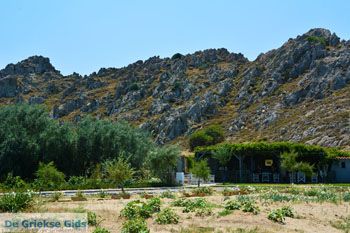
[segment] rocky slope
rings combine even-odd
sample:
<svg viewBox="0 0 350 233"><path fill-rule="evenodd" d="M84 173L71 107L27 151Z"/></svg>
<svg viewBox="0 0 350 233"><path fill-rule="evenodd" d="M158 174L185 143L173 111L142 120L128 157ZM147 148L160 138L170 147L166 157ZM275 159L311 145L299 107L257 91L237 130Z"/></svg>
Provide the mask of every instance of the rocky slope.
<svg viewBox="0 0 350 233"><path fill-rule="evenodd" d="M77 121L82 116L88 114L101 118L123 119L151 132L159 144L171 141L182 141L188 134L201 127L215 123L221 124L225 128L228 140L237 141L260 140L283 140L303 142L327 146L350 147L350 41L340 40L336 35L325 29L313 29L303 35L289 40L281 47L260 55L255 61L250 62L241 54L230 53L225 49L210 49L183 56L179 54L169 58L152 57L145 61L138 61L123 68L104 68L88 76L81 76L76 73L64 77L51 65L49 59L39 56L34 56L15 64L10 64L0 71L0 104L10 104L18 102L27 102L31 104L45 104L54 118Z"/></svg>

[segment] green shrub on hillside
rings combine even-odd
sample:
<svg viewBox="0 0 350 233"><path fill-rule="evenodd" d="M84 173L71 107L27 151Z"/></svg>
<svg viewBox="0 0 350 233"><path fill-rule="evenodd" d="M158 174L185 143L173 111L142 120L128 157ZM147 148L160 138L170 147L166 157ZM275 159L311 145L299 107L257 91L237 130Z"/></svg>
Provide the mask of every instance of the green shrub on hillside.
<svg viewBox="0 0 350 233"><path fill-rule="evenodd" d="M191 149L192 150L199 146L207 146L216 144L223 141L224 139L224 132L221 126L217 125L213 125L197 131L192 134L189 139L189 145Z"/></svg>
<svg viewBox="0 0 350 233"><path fill-rule="evenodd" d="M323 45L323 46L327 46L328 43L327 42L326 38L318 36L308 36L307 39L309 42L315 43L319 43Z"/></svg>

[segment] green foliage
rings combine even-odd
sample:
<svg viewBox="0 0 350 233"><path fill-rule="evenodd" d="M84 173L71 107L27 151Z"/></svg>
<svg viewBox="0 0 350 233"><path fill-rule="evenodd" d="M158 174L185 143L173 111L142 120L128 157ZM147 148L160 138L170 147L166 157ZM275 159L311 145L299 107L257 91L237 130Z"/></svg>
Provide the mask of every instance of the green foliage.
<svg viewBox="0 0 350 233"><path fill-rule="evenodd" d="M156 197L149 199L145 206L145 207L149 209L151 213L159 212L160 210L161 202L160 198Z"/></svg>
<svg viewBox="0 0 350 233"><path fill-rule="evenodd" d="M218 215L219 217L223 217L231 214L232 212L232 210L229 210L225 208L225 209L219 212Z"/></svg>
<svg viewBox="0 0 350 233"><path fill-rule="evenodd" d="M343 194L343 201L348 202L350 202L350 192L347 192Z"/></svg>
<svg viewBox="0 0 350 233"><path fill-rule="evenodd" d="M245 212L250 212L256 215L256 213L257 215L260 211L259 207L253 202L250 201L242 203L242 211Z"/></svg>
<svg viewBox="0 0 350 233"><path fill-rule="evenodd" d="M179 199L175 200L172 204L173 206L184 207L183 212L186 213L195 211L196 209L203 208L210 208L211 206L205 199L201 198L197 198L195 199Z"/></svg>
<svg viewBox="0 0 350 233"><path fill-rule="evenodd" d="M163 192L162 191L161 197L164 198L174 199L176 197L174 192L169 191L171 190L167 190Z"/></svg>
<svg viewBox="0 0 350 233"><path fill-rule="evenodd" d="M223 141L224 139L224 132L220 125L213 125L206 128L197 131L192 134L189 139L189 145L191 149L192 150L199 146L207 146L216 144Z"/></svg>
<svg viewBox="0 0 350 233"><path fill-rule="evenodd" d="M25 210L31 207L33 200L33 196L31 192L13 192L11 193L7 193L0 197L0 212L13 212L13 213Z"/></svg>
<svg viewBox="0 0 350 233"><path fill-rule="evenodd" d="M134 174L134 170L132 168L130 163L121 155L115 160L113 161L108 161L105 163L107 175L110 180L114 183L118 185L118 187L121 187L123 192L124 192L124 187L126 182L132 178Z"/></svg>
<svg viewBox="0 0 350 233"><path fill-rule="evenodd" d="M155 218L155 221L159 224L177 224L179 221L179 217L172 209L168 208L167 208L158 213L156 220Z"/></svg>
<svg viewBox="0 0 350 233"><path fill-rule="evenodd" d="M272 210L268 215L268 219L269 219L275 222L284 223L285 219L285 217L289 217L293 218L294 217L294 213L292 208L288 206L285 206L279 209Z"/></svg>
<svg viewBox="0 0 350 233"><path fill-rule="evenodd" d="M6 178L4 182L3 183L4 188L8 190L23 190L27 189L28 186L24 180L22 180L20 176L13 176L12 173L9 173Z"/></svg>
<svg viewBox="0 0 350 233"><path fill-rule="evenodd" d="M234 200L230 200L226 202L224 207L226 211L227 210L237 210L241 208L241 203L238 201Z"/></svg>
<svg viewBox="0 0 350 233"><path fill-rule="evenodd" d="M340 220L332 221L331 224L334 228L341 230L346 233L349 233L350 231L350 217L341 217L341 219Z"/></svg>
<svg viewBox="0 0 350 233"><path fill-rule="evenodd" d="M96 213L89 211L88 210L87 215L88 225L91 226L97 226L98 224L97 220L97 216Z"/></svg>
<svg viewBox="0 0 350 233"><path fill-rule="evenodd" d="M211 216L213 214L212 209L213 208L207 207L203 208L199 208L195 210L195 216L202 217Z"/></svg>
<svg viewBox="0 0 350 233"><path fill-rule="evenodd" d="M284 142L274 142L270 143L266 142L252 142L250 143L224 143L210 146L202 147L197 147L195 150L196 153L204 153L213 154L214 152L222 147L226 147L230 150L232 154L241 155L254 156L263 156L267 154L267 153L279 155L285 152L289 152L294 151L298 154L298 160L302 161L306 161L312 163L312 164L327 163L328 159L340 156L350 156L350 153L348 152L341 151L335 148L329 148L312 145L308 145L300 143Z"/></svg>
<svg viewBox="0 0 350 233"><path fill-rule="evenodd" d="M95 233L109 233L111 232L106 229L102 227L96 227L96 229L92 232Z"/></svg>
<svg viewBox="0 0 350 233"><path fill-rule="evenodd" d="M58 171L53 162L46 164L39 162L39 167L36 173L37 178L35 184L36 182L36 187L41 190L46 189L56 189L62 186L65 182L65 176L63 172Z"/></svg>
<svg viewBox="0 0 350 233"><path fill-rule="evenodd" d="M285 206L281 208L282 212L283 212L284 216L288 217L293 218L295 214L294 213L293 209L289 206Z"/></svg>
<svg viewBox="0 0 350 233"><path fill-rule="evenodd" d="M183 55L179 53L175 53L171 58L173 60L177 59L181 59L183 56Z"/></svg>
<svg viewBox="0 0 350 233"><path fill-rule="evenodd" d="M280 209L275 209L277 210L272 210L268 215L268 219L269 219L275 222L284 223L285 219L285 215L284 215L282 210Z"/></svg>
<svg viewBox="0 0 350 233"><path fill-rule="evenodd" d="M138 218L134 218L136 219L129 220L127 221L123 224L121 233L148 233L150 232L147 226L147 224L144 219Z"/></svg>
<svg viewBox="0 0 350 233"><path fill-rule="evenodd" d="M213 189L210 187L200 187L196 188L192 190L192 194L196 195L197 196L209 196L213 194Z"/></svg>
<svg viewBox="0 0 350 233"><path fill-rule="evenodd" d="M213 153L213 158L217 159L220 163L222 166L226 166L231 159L232 157L231 149L230 148L227 144L223 144L223 145L218 147Z"/></svg>
<svg viewBox="0 0 350 233"><path fill-rule="evenodd" d="M153 213L161 211L160 210L160 205L161 203L159 198L152 198L146 203L139 200L132 201L127 204L122 210L120 215L128 219L140 218L144 218L145 219L151 217Z"/></svg>
<svg viewBox="0 0 350 233"><path fill-rule="evenodd" d="M290 172L298 172L296 171L304 172L307 177L311 177L311 176L313 172L313 166L305 162L297 162L298 154L297 152L293 151L289 152L285 152L281 154L281 168L282 168Z"/></svg>
<svg viewBox="0 0 350 233"><path fill-rule="evenodd" d="M309 42L314 43L319 43L323 45L323 46L327 46L328 43L327 42L326 38L319 36L308 36L307 39Z"/></svg>
<svg viewBox="0 0 350 233"><path fill-rule="evenodd" d="M165 146L158 148L156 148L150 152L147 158L146 163L146 164L150 169L153 173L155 175L160 178L163 182L167 183L171 183L173 182L172 177L172 175L175 170L178 160L180 156L180 149L178 146L174 145L167 145L169 146Z"/></svg>
<svg viewBox="0 0 350 233"><path fill-rule="evenodd" d="M210 173L210 169L206 160L201 160L199 161L195 161L193 165L193 168L189 171L193 174L198 178L198 188L200 185L200 181L201 179L206 181L207 180L209 179Z"/></svg>
<svg viewBox="0 0 350 233"><path fill-rule="evenodd" d="M58 201L63 195L63 193L61 192L54 192L51 196L51 200L54 201Z"/></svg>

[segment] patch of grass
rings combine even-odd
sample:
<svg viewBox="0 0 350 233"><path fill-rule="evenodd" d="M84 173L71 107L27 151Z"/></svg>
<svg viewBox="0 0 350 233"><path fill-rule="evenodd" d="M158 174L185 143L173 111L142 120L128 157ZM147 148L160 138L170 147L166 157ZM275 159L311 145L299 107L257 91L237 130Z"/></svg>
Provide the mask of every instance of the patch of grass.
<svg viewBox="0 0 350 233"><path fill-rule="evenodd" d="M231 210L225 209L223 210L218 213L218 217L223 217L231 214L234 212Z"/></svg>

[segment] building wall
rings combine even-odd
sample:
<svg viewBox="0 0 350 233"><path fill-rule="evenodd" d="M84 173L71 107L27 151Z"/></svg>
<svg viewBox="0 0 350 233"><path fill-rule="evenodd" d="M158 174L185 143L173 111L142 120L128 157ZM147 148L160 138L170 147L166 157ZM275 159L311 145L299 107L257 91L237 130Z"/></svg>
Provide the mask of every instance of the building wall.
<svg viewBox="0 0 350 233"><path fill-rule="evenodd" d="M346 183L350 182L350 159L339 159L334 161L333 160L331 171L335 174L334 181L337 182Z"/></svg>

